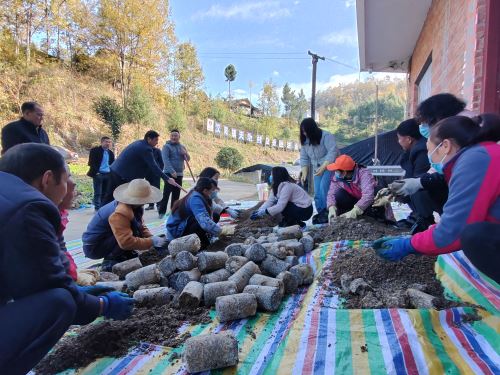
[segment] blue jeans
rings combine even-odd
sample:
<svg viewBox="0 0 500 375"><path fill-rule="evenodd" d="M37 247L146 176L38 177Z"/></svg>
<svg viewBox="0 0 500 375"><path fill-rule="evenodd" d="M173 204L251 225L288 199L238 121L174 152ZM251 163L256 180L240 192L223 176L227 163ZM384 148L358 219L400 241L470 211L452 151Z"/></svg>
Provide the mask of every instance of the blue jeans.
<svg viewBox="0 0 500 375"><path fill-rule="evenodd" d="M110 173L103 174L99 173L93 179L93 188L94 192L93 203L96 211L103 205L104 194L106 194L110 180Z"/></svg>
<svg viewBox="0 0 500 375"><path fill-rule="evenodd" d="M314 199L317 212L319 213L324 210L326 210L327 195L330 185L332 172L325 170L321 176L314 176Z"/></svg>

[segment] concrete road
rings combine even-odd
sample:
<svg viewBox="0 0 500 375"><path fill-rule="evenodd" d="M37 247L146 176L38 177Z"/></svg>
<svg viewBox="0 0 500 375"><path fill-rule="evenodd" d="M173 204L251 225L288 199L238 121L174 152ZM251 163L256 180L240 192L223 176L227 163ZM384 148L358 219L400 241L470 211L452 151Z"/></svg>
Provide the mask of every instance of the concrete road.
<svg viewBox="0 0 500 375"><path fill-rule="evenodd" d="M257 194L255 185L246 183L237 182L226 180L219 180L220 196L225 202L245 200L252 200L257 199ZM65 238L67 241L79 239L82 235L94 214L94 208L89 208L87 209L74 210L70 211L69 220L70 220L65 232ZM145 221L146 223L158 220L158 215L156 210L152 210L150 211L145 211ZM187 181L192 183L190 177ZM181 193L181 197L185 194Z"/></svg>

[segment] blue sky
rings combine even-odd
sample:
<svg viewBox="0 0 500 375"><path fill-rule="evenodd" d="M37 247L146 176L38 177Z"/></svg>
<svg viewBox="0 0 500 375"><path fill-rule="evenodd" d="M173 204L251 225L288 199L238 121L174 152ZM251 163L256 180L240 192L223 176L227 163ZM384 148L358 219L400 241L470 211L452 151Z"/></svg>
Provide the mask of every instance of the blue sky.
<svg viewBox="0 0 500 375"><path fill-rule="evenodd" d="M205 76L204 88L211 95L227 96L227 86L224 75L224 68L231 63L237 68L237 77L231 86L233 97L249 97L249 81L253 82L252 95L253 102L257 105L257 97L265 81L272 80L280 89L287 81L296 90L303 88L307 96L310 97L311 61L306 51L310 50L322 56L353 66L356 70L328 61L319 61L317 74L318 90L338 83L357 79L358 56L356 26L355 0L220 0L216 1L198 0L171 0L172 15L176 26L176 34L180 42L191 41L197 48L199 57Z"/></svg>

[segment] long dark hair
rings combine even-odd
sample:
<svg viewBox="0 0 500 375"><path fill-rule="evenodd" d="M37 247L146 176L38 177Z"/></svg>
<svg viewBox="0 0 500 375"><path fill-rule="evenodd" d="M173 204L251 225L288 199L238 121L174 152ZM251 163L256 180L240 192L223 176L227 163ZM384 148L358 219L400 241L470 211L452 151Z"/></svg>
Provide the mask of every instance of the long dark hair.
<svg viewBox="0 0 500 375"><path fill-rule="evenodd" d="M316 122L313 118L305 118L300 125L300 141L301 145L305 144L306 139L309 139L310 145L319 145L321 141L322 134L322 130L318 126ZM306 133L307 137L303 134Z"/></svg>
<svg viewBox="0 0 500 375"><path fill-rule="evenodd" d="M461 148L477 144L477 143L490 141L497 142L500 140L500 118L496 115L492 114L488 114L480 125L479 120L483 118L479 116L474 120L468 117L462 116L455 116L444 119L438 122L431 130L431 139L433 143L437 144L441 143L444 139L451 139Z"/></svg>
<svg viewBox="0 0 500 375"><path fill-rule="evenodd" d="M430 97L420 103L417 108L417 117L419 122L425 122L432 126L436 124L439 121L445 118L457 115L465 109L465 102L459 99L451 93L440 93Z"/></svg>
<svg viewBox="0 0 500 375"><path fill-rule="evenodd" d="M187 218L187 210L186 206L188 198L194 193L192 192L197 192L201 194L204 190L208 189L209 190L213 188L213 187L217 188L217 182L213 179L204 177L200 177L197 181L195 186L186 196L179 200L175 202L174 206L172 208L172 214L179 210L179 214L182 219ZM202 195L204 200L205 206L210 215L211 214L212 200Z"/></svg>
<svg viewBox="0 0 500 375"><path fill-rule="evenodd" d="M410 118L400 123L398 127L396 129L397 133L401 136L407 136L411 137L416 140L420 139L422 136L419 131L419 125L417 121L413 118Z"/></svg>
<svg viewBox="0 0 500 375"><path fill-rule="evenodd" d="M273 167L271 172L272 180L272 189L274 196L277 196L277 193L279 185L283 182L289 182L296 183L296 182L289 174L287 169L283 167Z"/></svg>
<svg viewBox="0 0 500 375"><path fill-rule="evenodd" d="M202 177L209 178L213 178L216 174L220 174L220 172L216 169L212 167L206 167L200 172L199 177L200 178L204 178Z"/></svg>

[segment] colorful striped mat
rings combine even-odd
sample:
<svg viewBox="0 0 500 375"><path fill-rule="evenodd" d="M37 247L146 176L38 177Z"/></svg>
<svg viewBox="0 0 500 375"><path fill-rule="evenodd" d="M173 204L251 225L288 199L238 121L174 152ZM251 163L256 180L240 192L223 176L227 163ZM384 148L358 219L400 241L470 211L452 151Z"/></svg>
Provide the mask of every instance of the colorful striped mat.
<svg viewBox="0 0 500 375"><path fill-rule="evenodd" d="M472 312L472 308L455 308L441 311L393 309L365 310L351 310L337 309L339 303L338 296L319 286L317 281L297 294L287 297L282 303L278 312L273 314L259 313L254 317L224 324L218 323L214 311L210 311L214 319L211 324L182 327L180 334L187 331L192 335L231 330L235 333L240 346L240 362L236 368L207 372L214 374L443 374L500 374L500 315L498 307L500 289L498 285L478 273L460 252L439 257L437 272L447 290L455 296L485 307L485 310L478 310L481 320L469 322L466 315ZM182 347L173 349L143 343L130 352L126 357L100 359L77 373L86 374L186 374L180 358ZM335 252L350 248L359 248L366 244L361 242L343 241L323 245L300 260L312 265L316 272L320 272L324 264L333 261Z"/></svg>

